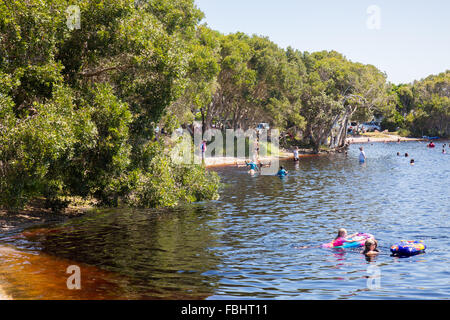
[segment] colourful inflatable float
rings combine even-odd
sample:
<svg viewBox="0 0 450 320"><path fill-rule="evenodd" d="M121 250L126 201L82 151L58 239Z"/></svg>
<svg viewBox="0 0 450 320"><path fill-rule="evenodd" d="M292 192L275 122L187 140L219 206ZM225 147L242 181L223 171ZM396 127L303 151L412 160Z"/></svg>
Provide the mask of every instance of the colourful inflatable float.
<svg viewBox="0 0 450 320"><path fill-rule="evenodd" d="M348 248L364 246L366 240L370 238L374 238L373 235L366 233L358 233L357 235L351 238L348 238L346 242L345 241L343 245L338 246L334 246L334 241L322 245L323 248Z"/></svg>
<svg viewBox="0 0 450 320"><path fill-rule="evenodd" d="M402 240L399 243L392 245L390 249L393 255L400 256L411 256L425 252L426 246L423 242L422 240L418 241L414 241Z"/></svg>

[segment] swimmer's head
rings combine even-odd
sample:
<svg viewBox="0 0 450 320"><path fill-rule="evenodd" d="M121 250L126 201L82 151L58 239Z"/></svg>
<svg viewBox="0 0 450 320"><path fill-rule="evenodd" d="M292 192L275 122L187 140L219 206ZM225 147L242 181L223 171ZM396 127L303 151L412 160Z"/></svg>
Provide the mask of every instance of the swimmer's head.
<svg viewBox="0 0 450 320"><path fill-rule="evenodd" d="M343 228L340 228L338 231L338 233L337 238L341 237L345 237L347 234L347 230Z"/></svg>
<svg viewBox="0 0 450 320"><path fill-rule="evenodd" d="M364 252L368 252L377 249L377 242L376 240L371 238L371 239L366 240L365 245L365 247Z"/></svg>

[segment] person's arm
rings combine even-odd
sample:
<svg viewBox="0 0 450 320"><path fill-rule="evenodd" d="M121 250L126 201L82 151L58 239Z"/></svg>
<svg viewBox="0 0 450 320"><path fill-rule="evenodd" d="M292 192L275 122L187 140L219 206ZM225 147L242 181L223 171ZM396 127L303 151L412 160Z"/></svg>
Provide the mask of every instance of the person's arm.
<svg viewBox="0 0 450 320"><path fill-rule="evenodd" d="M350 235L346 237L345 238L345 242L355 242L360 240L352 240L350 239L358 235L357 234L357 233Z"/></svg>

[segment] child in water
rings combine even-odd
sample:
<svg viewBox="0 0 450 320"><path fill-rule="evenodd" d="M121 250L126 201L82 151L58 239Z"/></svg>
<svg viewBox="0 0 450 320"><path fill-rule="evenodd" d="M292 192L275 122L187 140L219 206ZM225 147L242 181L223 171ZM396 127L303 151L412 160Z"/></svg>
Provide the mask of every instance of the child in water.
<svg viewBox="0 0 450 320"><path fill-rule="evenodd" d="M254 174L258 171L259 171L258 165L253 161L249 162L245 162L247 167L248 165L250 168L249 172L250 174Z"/></svg>
<svg viewBox="0 0 450 320"><path fill-rule="evenodd" d="M282 177L286 176L288 173L289 172L285 170L283 166L280 166L280 170L278 171L277 176Z"/></svg>
<svg viewBox="0 0 450 320"><path fill-rule="evenodd" d="M360 163L364 163L366 160L366 155L363 149L363 147L361 147L359 148L360 152L359 159Z"/></svg>
<svg viewBox="0 0 450 320"><path fill-rule="evenodd" d="M371 256L376 255L380 252L379 251L377 248L378 244L376 240L374 239L369 239L367 240L366 240L364 249L361 253L367 256Z"/></svg>
<svg viewBox="0 0 450 320"><path fill-rule="evenodd" d="M345 242L353 242L352 240L348 240L351 238L357 235L357 233L356 233L349 236L348 237L346 229L342 228L338 230L338 234L336 238L333 241L333 245L334 247L338 246L342 246Z"/></svg>

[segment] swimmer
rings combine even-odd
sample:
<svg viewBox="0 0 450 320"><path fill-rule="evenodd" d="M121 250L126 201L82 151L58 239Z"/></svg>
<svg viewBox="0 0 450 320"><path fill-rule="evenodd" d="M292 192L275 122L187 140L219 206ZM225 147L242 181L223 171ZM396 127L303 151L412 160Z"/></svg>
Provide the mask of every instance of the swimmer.
<svg viewBox="0 0 450 320"><path fill-rule="evenodd" d="M405 153L405 157L409 157L409 154L407 153Z"/></svg>
<svg viewBox="0 0 450 320"><path fill-rule="evenodd" d="M249 173L252 174L253 174L257 171L259 170L258 165L253 161L249 162L245 162L246 164L246 166L250 167Z"/></svg>
<svg viewBox="0 0 450 320"><path fill-rule="evenodd" d="M360 252L367 256L371 256L379 254L379 250L377 248L378 244L376 240L371 238L371 239L366 240L364 250Z"/></svg>
<svg viewBox="0 0 450 320"><path fill-rule="evenodd" d="M415 161L414 163L414 159L411 159L410 162L411 165L414 165Z"/></svg>
<svg viewBox="0 0 450 320"><path fill-rule="evenodd" d="M401 153L397 152L397 156L400 156L400 154Z"/></svg>
<svg viewBox="0 0 450 320"><path fill-rule="evenodd" d="M239 167L250 167L250 170L247 172L253 175L254 174L258 171L258 165L253 161L249 162L245 161L245 162L246 163L241 165L236 162L236 166Z"/></svg>
<svg viewBox="0 0 450 320"><path fill-rule="evenodd" d="M289 172L285 170L283 166L280 166L280 170L278 171L277 176L282 177L286 176L288 173Z"/></svg>
<svg viewBox="0 0 450 320"><path fill-rule="evenodd" d="M357 235L357 233L356 233L349 236L348 237L346 229L342 228L338 230L338 234L336 238L333 241L333 245L334 247L338 246L342 246L345 242L355 242L349 239Z"/></svg>

